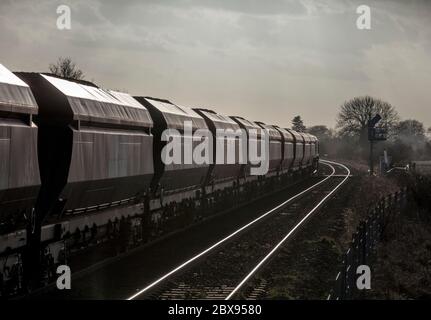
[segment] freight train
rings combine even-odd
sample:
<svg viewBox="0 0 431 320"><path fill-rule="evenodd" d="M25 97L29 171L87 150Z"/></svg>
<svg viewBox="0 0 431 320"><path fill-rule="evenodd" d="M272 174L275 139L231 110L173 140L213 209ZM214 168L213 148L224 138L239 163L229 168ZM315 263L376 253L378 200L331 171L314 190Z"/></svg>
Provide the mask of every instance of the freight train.
<svg viewBox="0 0 431 320"><path fill-rule="evenodd" d="M227 116L206 108L191 108L175 104L168 100L142 96L133 97L127 93L103 89L90 82L67 79L45 73L12 72L0 65L0 280L15 277L12 290L19 290L22 265L27 263L39 276L42 271L35 267L48 252L54 263L64 263L68 247L80 247L90 239L102 239L127 229L135 240L146 241L164 232L169 232L192 223L207 216L285 186L295 179L302 179L316 171L319 157L319 144L315 136L281 127L252 121L239 117ZM265 130L269 135L268 170L265 175L250 175L250 169L255 165L251 162L241 163L236 156L234 161L217 162L216 139L211 145L211 161L207 163L165 163L161 158L161 151L167 143L162 137L166 129L177 129L181 145L191 138L193 147L196 142L191 135L203 129L213 133L214 140L218 130L245 130L248 144L263 138L251 133L258 129ZM240 144L239 137L227 137L223 143ZM191 131L184 130L183 125L186 121L191 123Z"/></svg>

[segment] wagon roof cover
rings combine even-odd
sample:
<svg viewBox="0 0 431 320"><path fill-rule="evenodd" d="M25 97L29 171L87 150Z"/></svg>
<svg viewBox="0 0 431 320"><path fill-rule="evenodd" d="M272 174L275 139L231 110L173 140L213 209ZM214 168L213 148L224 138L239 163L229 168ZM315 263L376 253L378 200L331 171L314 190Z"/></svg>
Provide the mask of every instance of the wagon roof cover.
<svg viewBox="0 0 431 320"><path fill-rule="evenodd" d="M92 122L115 123L120 124L141 126L142 127L152 127L152 120L147 109L143 106L131 96L129 94L110 90L105 90L101 88L43 74L40 75L62 93L66 97L73 112L75 120L86 120Z"/></svg>
<svg viewBox="0 0 431 320"><path fill-rule="evenodd" d="M28 85L1 64L0 65L0 111L31 114L37 114L37 105L34 97Z"/></svg>
<svg viewBox="0 0 431 320"><path fill-rule="evenodd" d="M240 129L240 127L234 120L227 116L222 114L215 113L214 111L206 109L198 109L201 113L205 115L209 120L213 122L216 129L229 129L236 130Z"/></svg>
<svg viewBox="0 0 431 320"><path fill-rule="evenodd" d="M146 96L145 100L152 105L158 110L162 113L169 127L169 128L184 129L184 121L191 121L194 129L208 128L207 127L205 120L196 112L191 108L178 105L169 102L151 98Z"/></svg>

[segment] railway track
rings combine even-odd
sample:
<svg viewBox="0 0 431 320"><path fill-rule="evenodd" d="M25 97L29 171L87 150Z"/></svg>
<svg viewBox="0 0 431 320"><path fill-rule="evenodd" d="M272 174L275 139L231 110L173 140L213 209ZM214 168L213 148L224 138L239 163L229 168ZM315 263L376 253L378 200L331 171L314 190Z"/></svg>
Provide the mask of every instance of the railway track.
<svg viewBox="0 0 431 320"><path fill-rule="evenodd" d="M230 299L234 297L253 275L263 268L270 259L277 251L347 180L350 174L349 169L341 164L324 160L320 162L332 170L329 174L313 185L291 197L197 254L127 298L128 300L137 299ZM247 299L257 299L265 290L266 284L262 280L248 294Z"/></svg>

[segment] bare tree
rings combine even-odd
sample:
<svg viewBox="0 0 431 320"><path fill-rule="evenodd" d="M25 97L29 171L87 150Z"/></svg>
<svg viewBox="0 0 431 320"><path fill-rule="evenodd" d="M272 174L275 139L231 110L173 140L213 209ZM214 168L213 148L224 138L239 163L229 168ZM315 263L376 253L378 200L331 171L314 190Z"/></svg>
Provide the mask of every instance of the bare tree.
<svg viewBox="0 0 431 320"><path fill-rule="evenodd" d="M301 117L298 115L292 119L292 129L298 132L305 132L306 128Z"/></svg>
<svg viewBox="0 0 431 320"><path fill-rule="evenodd" d="M363 147L367 140L367 129L368 121L378 113L382 118L382 119L379 125L386 126L391 134L399 119L398 114L395 109L391 104L369 96L364 96L362 97L356 97L343 103L340 108L337 118L337 127L340 131L340 136L350 136L359 137L359 141Z"/></svg>
<svg viewBox="0 0 431 320"><path fill-rule="evenodd" d="M83 71L78 68L77 67L70 57L60 57L56 63L54 64L50 64L49 67L50 72L58 76L60 76L66 78L80 80L84 79L84 75Z"/></svg>

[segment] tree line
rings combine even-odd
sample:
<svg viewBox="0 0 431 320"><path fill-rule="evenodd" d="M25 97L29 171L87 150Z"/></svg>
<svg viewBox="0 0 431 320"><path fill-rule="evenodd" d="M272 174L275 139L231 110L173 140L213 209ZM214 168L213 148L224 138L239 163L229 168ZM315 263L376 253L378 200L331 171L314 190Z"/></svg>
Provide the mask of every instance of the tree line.
<svg viewBox="0 0 431 320"><path fill-rule="evenodd" d="M299 115L292 118L292 129L302 132L307 132L314 135L319 138L320 144L320 154L323 156L356 160L367 160L369 147L368 136L368 121L378 113L383 119L377 125L387 130L387 140L376 143L376 157L383 154L385 149L394 162L407 162L413 160L427 160L431 159L431 127L426 130L423 123L415 119L411 119L401 120L395 107L389 103L370 96L362 96L346 101L341 105L337 116L335 128L329 128L325 125L317 125L306 127L302 119Z"/></svg>

